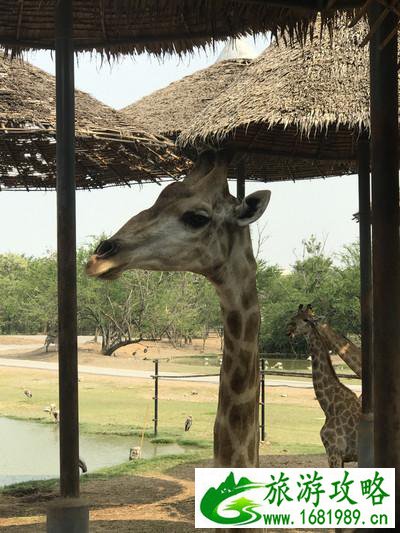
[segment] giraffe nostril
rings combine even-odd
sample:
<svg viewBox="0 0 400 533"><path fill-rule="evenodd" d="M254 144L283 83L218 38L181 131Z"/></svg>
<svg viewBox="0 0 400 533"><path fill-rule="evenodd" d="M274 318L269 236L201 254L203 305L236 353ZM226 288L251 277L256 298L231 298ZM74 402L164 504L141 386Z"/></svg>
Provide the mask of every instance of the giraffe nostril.
<svg viewBox="0 0 400 533"><path fill-rule="evenodd" d="M118 246L116 242L117 241L108 240L104 240L98 245L94 253L99 257L104 258L110 257L111 256L115 254L118 250Z"/></svg>

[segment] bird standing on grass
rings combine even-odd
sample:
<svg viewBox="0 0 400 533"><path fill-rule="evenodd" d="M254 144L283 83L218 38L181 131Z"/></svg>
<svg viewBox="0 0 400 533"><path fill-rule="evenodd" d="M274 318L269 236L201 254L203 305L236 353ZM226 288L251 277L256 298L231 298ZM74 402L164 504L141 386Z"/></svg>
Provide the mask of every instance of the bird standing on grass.
<svg viewBox="0 0 400 533"><path fill-rule="evenodd" d="M24 389L24 392L23 390L25 397L27 397L29 399L33 398L32 397L32 392L30 390L26 389Z"/></svg>
<svg viewBox="0 0 400 533"><path fill-rule="evenodd" d="M185 432L189 431L192 425L192 416L189 415L186 420L184 428Z"/></svg>

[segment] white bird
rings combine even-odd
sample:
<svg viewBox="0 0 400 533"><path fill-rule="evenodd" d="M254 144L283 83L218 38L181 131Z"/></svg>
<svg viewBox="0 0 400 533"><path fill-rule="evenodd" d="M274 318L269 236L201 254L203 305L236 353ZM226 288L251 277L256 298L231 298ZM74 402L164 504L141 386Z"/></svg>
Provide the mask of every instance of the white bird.
<svg viewBox="0 0 400 533"><path fill-rule="evenodd" d="M184 428L185 432L189 431L192 425L192 416L189 415L185 421L185 423Z"/></svg>
<svg viewBox="0 0 400 533"><path fill-rule="evenodd" d="M32 392L30 390L26 389L24 389L24 392L23 390L25 396L30 399L32 398Z"/></svg>
<svg viewBox="0 0 400 533"><path fill-rule="evenodd" d="M307 356L307 361L311 361L312 359L312 358L310 355L308 358Z"/></svg>
<svg viewBox="0 0 400 533"><path fill-rule="evenodd" d="M59 412L56 407L56 404L52 403L51 404L43 409L43 411L49 413L53 418L54 422L58 422L59 420Z"/></svg>
<svg viewBox="0 0 400 533"><path fill-rule="evenodd" d="M56 411L56 404L52 403L50 405L45 407L43 410L43 411L51 414L55 409Z"/></svg>
<svg viewBox="0 0 400 533"><path fill-rule="evenodd" d="M282 362L278 361L279 362L275 363L276 364L272 366L272 368L281 369L283 368L283 366Z"/></svg>
<svg viewBox="0 0 400 533"><path fill-rule="evenodd" d="M137 459L141 457L141 447L139 446L135 446L137 447L130 448L129 456L129 460L133 460Z"/></svg>

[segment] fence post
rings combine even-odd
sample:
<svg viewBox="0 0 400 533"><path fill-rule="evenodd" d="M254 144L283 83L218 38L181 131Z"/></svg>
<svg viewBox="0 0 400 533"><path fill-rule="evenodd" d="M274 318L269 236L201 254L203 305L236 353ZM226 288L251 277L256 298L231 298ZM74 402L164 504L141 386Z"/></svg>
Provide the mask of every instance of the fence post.
<svg viewBox="0 0 400 533"><path fill-rule="evenodd" d="M153 377L155 385L154 388L154 416L153 420L154 424L154 436L157 436L158 430L158 396L159 374L159 360L155 358L154 363L155 367L154 368L154 375Z"/></svg>
<svg viewBox="0 0 400 533"><path fill-rule="evenodd" d="M262 356L261 361L261 374L260 385L261 401L260 399L261 410L260 439L261 441L265 441L265 360Z"/></svg>

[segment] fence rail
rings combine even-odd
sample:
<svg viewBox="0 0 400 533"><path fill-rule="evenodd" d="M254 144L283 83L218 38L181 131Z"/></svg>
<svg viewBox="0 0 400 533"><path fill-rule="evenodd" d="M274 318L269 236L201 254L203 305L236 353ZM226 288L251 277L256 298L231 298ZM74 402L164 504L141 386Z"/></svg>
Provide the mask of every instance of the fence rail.
<svg viewBox="0 0 400 533"><path fill-rule="evenodd" d="M265 422L266 412L265 383L265 375L273 376L296 377L307 378L312 379L312 373L310 372L289 371L279 370L266 370L265 367L266 360L263 356L260 360L260 400L259 404L260 408L260 440L265 442L266 434L266 426ZM150 376L154 379L154 416L153 420L154 424L154 434L156 437L158 433L159 411L159 381L163 379L168 380L176 380L192 378L219 377L220 373L214 374L201 374L179 375L159 374L159 359L154 359L154 375ZM353 379L361 379L360 377L354 374L337 374L338 378Z"/></svg>

